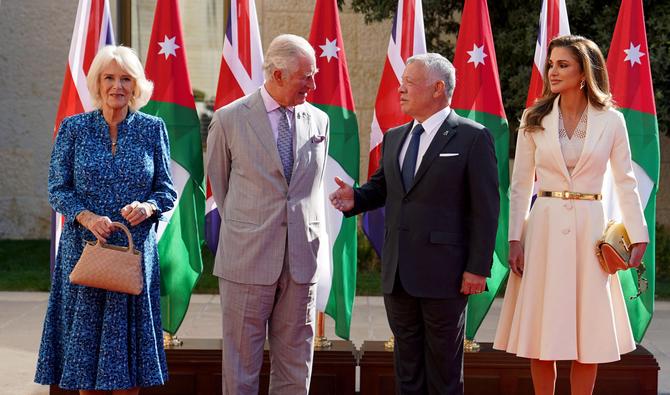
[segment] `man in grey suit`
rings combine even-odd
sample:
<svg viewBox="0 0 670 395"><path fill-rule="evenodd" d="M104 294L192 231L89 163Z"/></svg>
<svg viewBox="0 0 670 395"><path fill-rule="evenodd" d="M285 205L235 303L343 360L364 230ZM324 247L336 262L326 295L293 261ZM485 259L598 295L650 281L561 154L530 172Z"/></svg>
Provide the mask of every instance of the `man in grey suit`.
<svg viewBox="0 0 670 395"><path fill-rule="evenodd" d="M209 127L207 158L207 169L213 195L222 219L214 272L218 276L223 318L223 394L257 394L267 325L271 361L270 394L308 394L313 355L317 254L319 243L321 191L327 152L329 122L327 115L305 101L309 91L315 88L315 52L306 39L293 35L280 35L272 41L265 55L264 68L265 84L255 92L216 111Z"/></svg>

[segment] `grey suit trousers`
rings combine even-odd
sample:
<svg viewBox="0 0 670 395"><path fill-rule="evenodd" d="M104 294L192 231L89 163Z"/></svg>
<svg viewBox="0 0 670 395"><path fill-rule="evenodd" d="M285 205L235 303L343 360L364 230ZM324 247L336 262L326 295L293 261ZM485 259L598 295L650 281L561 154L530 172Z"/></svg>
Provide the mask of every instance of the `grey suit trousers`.
<svg viewBox="0 0 670 395"><path fill-rule="evenodd" d="M277 282L271 285L242 284L219 278L219 284L223 318L223 356L222 383L224 395L257 395L259 388L259 376L262 364L267 324L267 337L269 341L271 368L269 394L308 394L312 367L313 353L313 340L315 329L315 306L316 284L297 284L291 277L288 264L285 259L281 274Z"/></svg>

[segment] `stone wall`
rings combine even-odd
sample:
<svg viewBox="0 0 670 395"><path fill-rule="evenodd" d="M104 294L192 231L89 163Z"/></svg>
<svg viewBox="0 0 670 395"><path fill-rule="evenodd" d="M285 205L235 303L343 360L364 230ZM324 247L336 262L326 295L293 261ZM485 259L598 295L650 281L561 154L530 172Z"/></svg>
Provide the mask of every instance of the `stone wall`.
<svg viewBox="0 0 670 395"><path fill-rule="evenodd" d="M41 1L35 0L24 1L11 0L0 3L0 170L0 238L49 238L50 213L47 197L47 174L54 122L60 95L78 0Z"/></svg>
<svg viewBox="0 0 670 395"><path fill-rule="evenodd" d="M78 0L13 0L0 2L0 128L0 164L3 174L0 178L0 239L49 238L50 209L47 200L46 183L54 120L60 95ZM338 43L346 52L360 133L361 177L363 182L367 174L367 154L369 150L369 133L375 98L390 34L390 21L366 25L362 16L346 7L340 15L344 43ZM191 79L194 87L205 91L209 97L216 88L223 32L222 0L207 0L195 2L182 1L181 8ZM281 33L292 33L308 37L313 14L314 0L255 0L264 49L273 37ZM135 0L133 4L133 14L137 17L132 28L141 32L132 42L144 60L150 32L155 0ZM665 186L670 186L669 178L662 176L670 173L670 139L663 136L661 147L663 161L661 189L658 195L658 221L670 225L670 193ZM113 20L117 23L115 1L111 1ZM207 34L208 39L200 41L191 37Z"/></svg>

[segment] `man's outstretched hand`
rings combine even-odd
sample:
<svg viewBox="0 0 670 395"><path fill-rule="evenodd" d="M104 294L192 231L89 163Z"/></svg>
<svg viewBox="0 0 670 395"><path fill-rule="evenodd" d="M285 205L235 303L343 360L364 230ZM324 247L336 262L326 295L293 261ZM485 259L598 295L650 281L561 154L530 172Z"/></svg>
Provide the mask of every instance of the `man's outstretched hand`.
<svg viewBox="0 0 670 395"><path fill-rule="evenodd" d="M332 205L338 210L342 212L350 211L354 206L354 192L352 186L348 185L339 177L335 177L335 181L339 187L339 188L328 196L330 200Z"/></svg>

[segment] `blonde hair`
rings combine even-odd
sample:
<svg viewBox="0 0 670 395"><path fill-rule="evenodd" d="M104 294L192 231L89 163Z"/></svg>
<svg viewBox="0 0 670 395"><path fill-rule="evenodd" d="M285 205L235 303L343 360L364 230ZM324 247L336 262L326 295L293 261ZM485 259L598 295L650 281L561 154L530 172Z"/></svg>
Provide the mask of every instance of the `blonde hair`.
<svg viewBox="0 0 670 395"><path fill-rule="evenodd" d="M554 99L559 95L551 91L548 75L551 52L555 48L565 48L569 49L579 64L581 69L584 73L584 86L583 91L591 105L600 110L613 107L614 103L610 92L609 83L605 60L598 46L592 41L581 36L573 35L565 35L553 39L549 45L543 75L544 80L542 96L528 109L525 119L524 132L536 132L544 129L541 124L543 118L552 111Z"/></svg>
<svg viewBox="0 0 670 395"><path fill-rule="evenodd" d="M263 70L266 81L270 81L275 70L282 70L282 78L286 78L286 73L295 71L298 67L298 60L300 56L308 57L315 65L316 61L315 51L308 41L302 37L291 34L282 34L273 39L268 48L264 58Z"/></svg>
<svg viewBox="0 0 670 395"><path fill-rule="evenodd" d="M95 107L99 109L102 105L102 99L100 93L100 76L102 72L111 62L115 62L126 72L132 77L135 83L135 87L132 93L129 103L130 110L135 111L147 104L151 97L154 87L153 82L146 79L143 67L138 57L133 49L120 45L119 46L109 45L101 49L96 55L91 64L87 77L87 86Z"/></svg>

